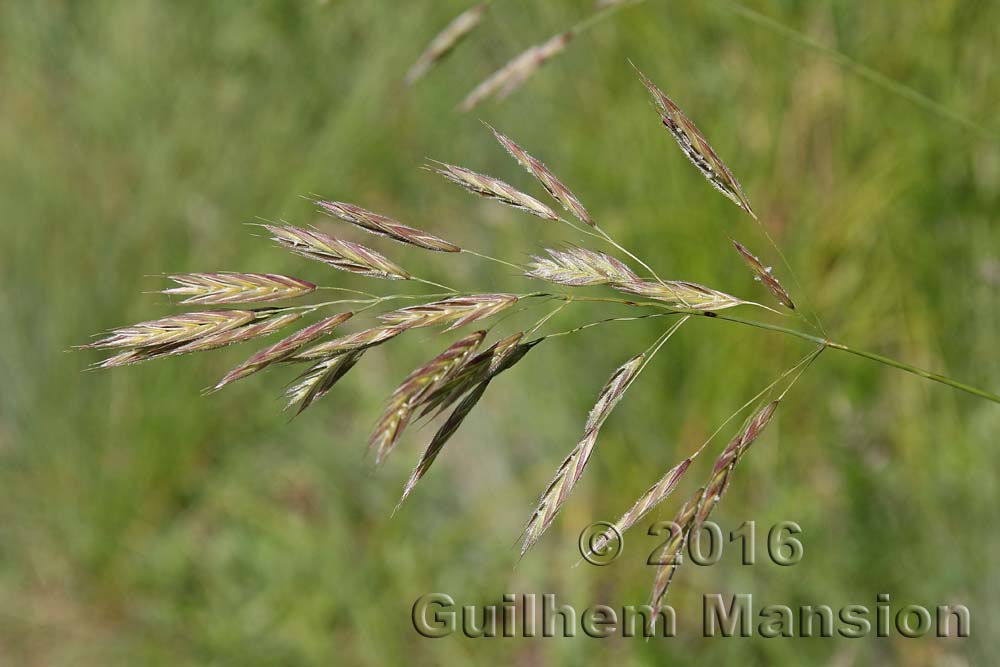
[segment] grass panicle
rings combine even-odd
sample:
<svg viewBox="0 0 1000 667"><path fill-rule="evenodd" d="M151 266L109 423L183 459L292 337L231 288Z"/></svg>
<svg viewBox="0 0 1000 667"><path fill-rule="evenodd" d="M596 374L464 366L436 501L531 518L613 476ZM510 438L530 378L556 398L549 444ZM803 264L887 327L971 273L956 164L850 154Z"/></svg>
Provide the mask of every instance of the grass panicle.
<svg viewBox="0 0 1000 667"><path fill-rule="evenodd" d="M684 322L696 315L790 336L813 345L813 351L739 409L695 452L666 472L613 525L618 534L628 530L676 491L696 458L733 417L757 402L794 371L794 381L822 351L834 348L1000 403L1000 396L903 362L768 321L747 319L719 311L746 304L771 309L693 282L660 279L653 269L605 233L569 189L542 163L509 138L490 127L499 143L540 183L548 194L585 226L558 215L551 207L495 178L444 163L429 167L471 192L546 219L564 222L578 233L603 240L643 268L649 277L641 276L614 256L569 244L535 255L527 267L461 247L353 204L314 199L320 210L372 233L427 250L466 253L502 264L529 278L576 289L604 285L624 295L592 296L561 291L514 293L461 291L414 277L376 251L313 230L287 225L264 225L278 243L298 255L352 273L440 287L443 293L375 295L346 287L318 286L296 278L270 273L185 273L169 276L178 285L163 292L184 298L183 304L220 305L274 301L308 295L321 288L349 293L350 298L306 305L182 313L111 330L83 348L112 351L112 356L94 364L100 368L124 366L152 359L223 347L269 335L322 309L360 303L359 314L391 300L412 299L417 305L373 312L372 320L359 331L320 341L354 314L345 312L326 317L253 354L219 381L212 391L277 364L297 366L297 376L285 389L286 408L300 413L329 392L369 351L413 329L441 326L444 332L504 314L511 316L538 306L549 308L534 325L502 338L482 350L486 330L468 334L410 373L390 396L368 441L376 463L384 461L413 420L443 418L404 486L400 503L405 501L499 374L512 367L539 343L609 323L669 316L676 319L647 351L631 358L610 376L589 413L580 440L559 466L524 528L521 557L536 543L553 522L582 475L592 455L604 423L647 363ZM683 547L701 528L728 489L736 466L775 414L778 400L766 404L749 418L715 461L708 482L685 501L677 515L653 583L652 604L659 608L679 564ZM649 78L638 73L659 109L663 123L685 154L719 191L756 218L739 183L691 121ZM522 53L471 93L462 107L470 108L489 96L503 97L595 19ZM645 315L603 318L526 340L568 307L580 301L644 309ZM414 79L435 63L480 19L485 3L450 25L415 65ZM744 246L734 240L734 246L755 275L786 308L794 309L793 301L768 268ZM603 551L611 532L599 537L591 549Z"/></svg>

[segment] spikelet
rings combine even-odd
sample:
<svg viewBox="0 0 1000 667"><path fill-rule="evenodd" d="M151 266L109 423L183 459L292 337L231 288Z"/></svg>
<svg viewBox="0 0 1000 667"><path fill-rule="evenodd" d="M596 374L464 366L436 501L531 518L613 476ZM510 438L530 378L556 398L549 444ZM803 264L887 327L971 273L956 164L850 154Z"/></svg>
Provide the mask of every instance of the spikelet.
<svg viewBox="0 0 1000 667"><path fill-rule="evenodd" d="M734 240L732 242L744 261L755 275L755 279L761 281L779 302L790 309L794 310L795 306L790 296L777 279L772 274L771 267L765 267L756 256L754 256L745 246Z"/></svg>
<svg viewBox="0 0 1000 667"><path fill-rule="evenodd" d="M465 168L441 162L434 162L443 168L435 168L428 165L426 168L439 174L468 191L481 197L494 200L509 206L548 220L558 220L559 216L549 207L532 197L495 178L481 174Z"/></svg>
<svg viewBox="0 0 1000 667"><path fill-rule="evenodd" d="M437 431L418 462L406 484L396 510L400 507L426 473L444 446L458 429L479 401L491 382L495 377L521 360L541 339L527 343L518 343L523 334L518 333L499 342L466 362L465 367L477 364L477 359L486 356L489 360L485 376L478 380L465 384L461 390L448 395L448 400L441 406L441 411L464 393L462 400ZM431 396L424 403L430 402ZM472 391L467 391L470 386Z"/></svg>
<svg viewBox="0 0 1000 667"><path fill-rule="evenodd" d="M291 361L314 361L321 360L334 356L367 349L381 344L404 332L406 327L374 327L354 333L345 335L331 341L325 342L298 352L287 359Z"/></svg>
<svg viewBox="0 0 1000 667"><path fill-rule="evenodd" d="M286 390L285 396L288 400L286 410L298 402L297 415L309 407L312 403L321 398L341 379L351 370L364 354L363 349L333 356L320 360L311 366L295 380L294 384Z"/></svg>
<svg viewBox="0 0 1000 667"><path fill-rule="evenodd" d="M446 252L460 252L461 248L444 240L417 229L405 225L393 219L349 203L320 200L314 200L322 211L355 225L371 233L387 237L402 243L417 246L428 250Z"/></svg>
<svg viewBox="0 0 1000 667"><path fill-rule="evenodd" d="M655 619L675 572L682 562L682 552L692 531L692 527L702 503L704 487L697 489L687 500L678 512L672 523L671 533L657 559L658 565L651 596L651 605L654 610L651 618Z"/></svg>
<svg viewBox="0 0 1000 667"><path fill-rule="evenodd" d="M236 328L188 341L128 349L100 362L93 364L90 368L101 369L130 365L154 359L216 349L256 338L275 332L301 317L301 313L285 313Z"/></svg>
<svg viewBox="0 0 1000 667"><path fill-rule="evenodd" d="M275 274L220 272L178 274L167 276L179 286L163 290L162 294L186 296L180 303L185 304L217 305L273 301L298 297L311 293L317 288L314 284L297 278Z"/></svg>
<svg viewBox="0 0 1000 667"><path fill-rule="evenodd" d="M578 247L572 246L565 250L544 249L551 259L536 256L532 256L533 261L529 266L526 276L568 286L579 286L605 284L626 284L641 283L640 277L621 261L606 254Z"/></svg>
<svg viewBox="0 0 1000 667"><path fill-rule="evenodd" d="M730 295L695 283L684 281L668 281L658 282L636 281L632 282L613 283L613 287L621 291L642 296L669 303L675 307L707 311L715 311L751 303Z"/></svg>
<svg viewBox="0 0 1000 667"><path fill-rule="evenodd" d="M171 356L219 348L249 340L273 333L302 318L302 313L298 312L281 313L274 315L257 312L258 321L237 328L224 331L180 344L169 352Z"/></svg>
<svg viewBox="0 0 1000 667"><path fill-rule="evenodd" d="M517 332L491 345L487 349L472 356L445 382L428 395L421 405L421 418L433 413L438 414L449 407L469 389L495 375L507 357L518 352L518 345L524 336L523 332Z"/></svg>
<svg viewBox="0 0 1000 667"><path fill-rule="evenodd" d="M393 393L369 440L369 449L375 451L376 465L382 462L396 443L409 422L413 412L423 399L448 378L449 374L460 368L465 361L479 346L486 335L486 331L477 331L457 341L440 354L410 373Z"/></svg>
<svg viewBox="0 0 1000 667"><path fill-rule="evenodd" d="M703 496L704 500L698 514L694 528L695 532L699 530L728 488L734 468L752 443L760 434L770 421L780 401L772 401L764 406L751 417L743 428L730 442L714 464L710 480L706 486Z"/></svg>
<svg viewBox="0 0 1000 667"><path fill-rule="evenodd" d="M751 303L695 283L684 281L644 281L630 268L619 260L606 254L573 246L565 250L545 249L551 259L533 255L526 276L568 286L579 286L609 284L617 290L667 302L679 308L713 311Z"/></svg>
<svg viewBox="0 0 1000 667"><path fill-rule="evenodd" d="M433 39L415 63L411 66L403 81L408 85L412 85L452 51L459 42L465 38L481 21L490 4L488 0L472 7L457 16L439 33Z"/></svg>
<svg viewBox="0 0 1000 667"><path fill-rule="evenodd" d="M89 369L102 369L122 367L139 363L166 356L172 346L170 345L165 345L146 348L137 348L127 349L118 353L99 362L90 365Z"/></svg>
<svg viewBox="0 0 1000 667"><path fill-rule="evenodd" d="M660 111L663 124L675 139L682 151L716 189L755 219L755 215L746 196L737 180L711 147L705 137L676 104L667 96L644 74L636 68L642 82L649 92Z"/></svg>
<svg viewBox="0 0 1000 667"><path fill-rule="evenodd" d="M584 437L564 460L560 466L554 478L542 495L537 507L525 529L525 539L521 549L522 556L539 538L549 526L581 476L595 446L600 429L609 414L620 401L625 392L640 370L645 359L645 354L640 354L627 362L614 372L602 390L596 403L588 415Z"/></svg>
<svg viewBox="0 0 1000 667"><path fill-rule="evenodd" d="M517 88L543 64L562 51L575 35L571 30L555 35L546 41L528 48L475 87L459 105L458 110L464 112L469 111L491 96L495 96L497 100L502 100Z"/></svg>
<svg viewBox="0 0 1000 667"><path fill-rule="evenodd" d="M773 401L762 407L749 419L741 430L730 442L714 464L709 483L700 489L685 504L675 519L675 532L668 541L660 559L660 564L654 580L651 604L658 609L675 571L680 564L679 553L691 535L698 535L702 526L728 488L734 468L750 446L768 424L778 405L779 401Z"/></svg>
<svg viewBox="0 0 1000 667"><path fill-rule="evenodd" d="M515 160L535 178L555 200L582 222L595 227L595 223L578 198L541 162L529 154L515 142L490 126L488 126L496 138Z"/></svg>
<svg viewBox="0 0 1000 667"><path fill-rule="evenodd" d="M488 387L488 382L484 381L478 384L466 395L440 428L435 433L430 443L425 450L407 481L394 512L395 513L412 492L417 484L427 472L446 443L455 433L482 397Z"/></svg>
<svg viewBox="0 0 1000 667"><path fill-rule="evenodd" d="M210 391L216 391L233 382L258 372L273 363L288 358L303 346L324 335L353 316L353 312L345 312L324 319L314 324L304 328L253 355L224 376Z"/></svg>
<svg viewBox="0 0 1000 667"><path fill-rule="evenodd" d="M106 337L81 347L88 348L114 348L147 347L184 342L231 330L253 321L256 316L253 311L243 310L219 310L179 314L152 321L143 322L110 331Z"/></svg>
<svg viewBox="0 0 1000 667"><path fill-rule="evenodd" d="M591 549L591 553L600 553L609 540L615 535L621 535L645 516L672 493L693 460L686 458L667 472L664 476L646 491L627 512L616 521L613 527L597 539Z"/></svg>
<svg viewBox="0 0 1000 667"><path fill-rule="evenodd" d="M338 239L316 231L289 226L262 225L273 235L273 239L284 247L301 256L322 262L341 270L372 277L406 280L412 277L406 271L379 253L362 245Z"/></svg>
<svg viewBox="0 0 1000 667"><path fill-rule="evenodd" d="M451 323L445 331L454 329L492 316L511 306L518 301L518 296L510 294L478 294L450 298L426 304L412 306L380 314L379 319L391 326L403 328L417 328Z"/></svg>

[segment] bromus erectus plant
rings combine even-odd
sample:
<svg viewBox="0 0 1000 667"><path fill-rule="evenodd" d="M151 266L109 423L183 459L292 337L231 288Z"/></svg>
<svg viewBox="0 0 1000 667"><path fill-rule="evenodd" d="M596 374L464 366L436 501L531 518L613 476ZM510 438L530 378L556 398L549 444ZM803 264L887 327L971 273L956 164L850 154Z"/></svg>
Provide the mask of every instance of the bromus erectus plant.
<svg viewBox="0 0 1000 667"><path fill-rule="evenodd" d="M480 328L449 344L405 377L389 398L367 444L376 464L389 456L410 424L440 417L441 422L405 485L400 504L408 497L495 379L541 344L610 322L665 317L670 323L645 350L631 356L609 376L585 422L581 438L565 457L527 522L520 554L525 554L554 521L595 453L602 425L649 363L683 325L695 316L762 329L808 341L812 350L749 400L694 452L668 470L614 525L623 532L665 500L679 486L691 464L729 422L745 411L751 412L718 457L707 481L687 498L675 520L677 530L666 545L653 588L652 604L661 603L678 562L672 558L708 517L727 490L736 466L770 421L784 396L810 364L827 349L853 354L1000 403L1000 396L899 361L833 341L794 305L793 297L755 254L734 239L735 251L780 307L784 307L805 329L732 314L736 310L756 310L768 319L775 308L687 280L661 278L652 267L609 235L570 189L546 165L500 131L488 128L507 152L538 182L553 206L493 177L440 161L426 167L476 196L496 201L550 223L563 224L574 233L573 244L545 249L523 265L469 249L354 204L315 199L318 211L375 235L431 252L463 253L504 265L548 288L502 294L458 289L417 277L381 252L316 229L269 223L262 226L278 245L302 257L343 271L381 280L417 282L435 290L420 294L377 294L331 286L322 287L294 277L265 273L193 273L168 276L175 284L163 293L183 298L180 304L210 307L115 329L85 347L113 352L94 366L108 368L222 347L274 335L296 323L310 323L253 354L215 383L212 392L267 368L294 366L297 374L285 393L288 408L301 412L325 395L375 348L413 330L432 328L448 331L479 323L530 305L542 305L548 309L534 324L504 336ZM716 189L756 220L748 195L697 127L648 77L639 73L665 127L685 155ZM635 315L604 318L565 330L547 331L557 313L579 302L618 304L636 310ZM281 302L315 296L320 289L341 293L339 298L290 306ZM344 326L369 318L361 328L343 334Z"/></svg>

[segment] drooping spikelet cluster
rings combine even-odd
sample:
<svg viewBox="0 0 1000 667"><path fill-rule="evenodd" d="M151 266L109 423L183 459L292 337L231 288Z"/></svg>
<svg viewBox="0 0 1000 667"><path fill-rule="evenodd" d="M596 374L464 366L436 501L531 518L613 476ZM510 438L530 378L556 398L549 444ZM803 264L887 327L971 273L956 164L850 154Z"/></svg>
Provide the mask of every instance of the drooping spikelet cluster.
<svg viewBox="0 0 1000 667"><path fill-rule="evenodd" d="M225 375L209 391L215 391L266 369L298 366L298 373L283 393L287 407L300 413L325 395L374 349L413 329L439 327L446 332L517 310L513 307L559 299L563 305L587 298L558 293L448 292L426 296L426 302L376 312L366 327L340 334L341 327L371 308L395 299L422 298L417 295L395 295L289 306L275 303L305 297L325 288L295 277L266 273L182 273L168 277L176 284L162 293L182 298L180 305L221 306L268 303L266 307L222 309L183 313L115 329L85 347L112 351L114 355L94 364L101 368L128 365L153 359L218 348L264 337L319 312L349 302L366 306L326 315L252 354ZM595 450L603 425L651 358L688 317L754 303L693 282L644 276L612 254L568 243L560 248L546 248L523 266L515 265L526 278L572 288L606 288L630 297L595 299L658 308L662 314L681 317L650 349L629 359L608 378L585 422L581 439L564 459L538 501L525 527L522 556L542 537L576 487ZM463 336L408 374L390 395L367 443L377 465L397 447L408 427L422 420L442 419L403 487L401 506L497 377L549 336L530 337L563 307L558 307L532 327L488 342L486 328ZM550 205L496 178L442 161L430 168L474 195L547 220L561 222L628 253L602 231L580 200L548 167L510 138L490 126L493 136L552 200L585 226L559 216ZM709 480L681 508L654 584L653 604L660 604L679 561L676 557L725 493L735 466L770 419L778 402L772 402L755 414L719 456ZM361 277L437 285L416 277L377 250L317 229L281 224L263 224L273 241L296 255ZM718 189L752 215L751 207L738 183L691 122L647 77L639 74L661 111L663 121L687 156ZM365 231L418 249L447 253L470 252L442 238L352 203L315 199L319 211ZM489 94L504 95L566 44L572 33L564 33L518 57L470 96L469 105ZM613 526L618 534L633 526L674 492L698 453L679 462L650 487ZM488 3L482 3L455 21L431 46L407 78L417 79L478 23ZM733 242L745 263L783 305L794 308L791 298L763 264L741 244ZM601 536L592 548L600 551L612 536Z"/></svg>
<svg viewBox="0 0 1000 667"><path fill-rule="evenodd" d="M493 378L520 361L539 340L523 343L524 332L517 332L495 343L488 349L470 358L447 379L427 395L420 417L436 416L461 399L456 408L437 431L422 455L406 484L399 505L403 503L429 468L445 444L449 440L482 397Z"/></svg>

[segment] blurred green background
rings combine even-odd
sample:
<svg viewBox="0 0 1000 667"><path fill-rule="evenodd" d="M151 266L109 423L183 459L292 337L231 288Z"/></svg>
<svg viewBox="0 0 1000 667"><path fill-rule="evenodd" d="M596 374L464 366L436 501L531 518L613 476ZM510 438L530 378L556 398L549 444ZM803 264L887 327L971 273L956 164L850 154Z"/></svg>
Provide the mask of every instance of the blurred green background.
<svg viewBox="0 0 1000 667"><path fill-rule="evenodd" d="M753 1L745 5L922 93L987 130L979 133L718 2L652 2L625 10L573 43L508 99L460 116L452 109L470 88L514 54L587 15L589 2L500 0L468 42L411 91L399 80L430 38L468 2L285 1L203 2L8 0L0 4L0 305L5 316L0 341L0 665L174 665L713 664L946 665L991 664L1000 645L998 406L866 361L827 351L804 376L740 468L715 518L727 531L752 518L760 536L774 521L795 520L803 527L804 559L795 567L743 566L729 544L718 566L682 566L669 593L680 625L674 639L423 639L412 630L410 608L419 595L440 590L463 604L496 604L504 592L550 592L578 607L645 603L651 583L649 523L672 517L681 499L707 476L712 456L698 460L677 495L626 536L625 553L610 567L577 566L577 533L591 521L613 519L742 403L808 350L803 341L705 319L691 322L670 341L608 422L586 474L550 531L516 568L515 540L547 481L578 438L588 409L612 369L655 339L664 320L612 324L546 343L498 381L398 514L389 515L430 430L413 430L377 473L363 457L365 440L385 397L408 371L448 342L424 331L373 351L331 395L290 424L277 399L291 373L273 370L206 398L199 392L250 353L244 347L101 373L82 372L99 354L66 351L106 328L178 311L161 295L164 272L224 270L286 272L329 285L420 292L419 286L366 282L286 254L245 224L258 218L321 225L379 248L418 275L474 291L536 289L499 265L384 243L318 217L301 195L315 193L365 205L479 251L519 262L544 245L579 240L572 231L469 196L418 168L427 155L493 174L538 195L538 188L502 151L479 121L492 123L543 160L577 193L604 228L667 275L769 302L728 244L735 237L763 256L804 306L817 309L832 337L999 391L1000 167L995 116L1000 100L996 53L1000 6L993 1ZM972 611L969 639L706 639L701 636L701 596L752 592L757 604L874 604L877 592L890 593L894 605L961 603ZM757 225L707 185L663 131L626 58L642 68L693 117L737 176L798 278L789 275ZM553 331L626 310L573 305L548 327ZM497 328L505 333L542 315L538 306Z"/></svg>

